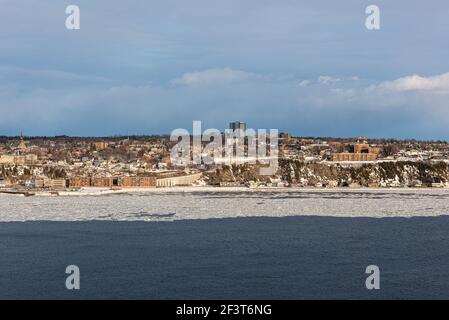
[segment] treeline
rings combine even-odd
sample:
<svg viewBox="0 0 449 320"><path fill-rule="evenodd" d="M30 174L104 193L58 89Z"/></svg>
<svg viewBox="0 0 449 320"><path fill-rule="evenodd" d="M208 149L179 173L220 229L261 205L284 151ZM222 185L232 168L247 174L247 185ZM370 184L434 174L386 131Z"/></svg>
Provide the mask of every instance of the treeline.
<svg viewBox="0 0 449 320"><path fill-rule="evenodd" d="M439 139L435 140L430 140L408 139L386 138L366 138L367 142L371 144L430 144L449 144L448 141ZM334 141L344 143L353 143L359 139L365 137L330 137L322 136L324 137L308 136L299 136L294 138L302 139L317 140Z"/></svg>

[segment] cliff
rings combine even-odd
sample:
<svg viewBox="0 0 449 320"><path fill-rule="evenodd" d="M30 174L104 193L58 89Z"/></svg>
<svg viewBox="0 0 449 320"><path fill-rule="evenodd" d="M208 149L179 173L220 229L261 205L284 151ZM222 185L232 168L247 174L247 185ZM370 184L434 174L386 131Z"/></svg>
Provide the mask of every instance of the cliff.
<svg viewBox="0 0 449 320"><path fill-rule="evenodd" d="M373 187L380 186L432 186L432 184L440 183L444 184L449 183L449 173L448 164L444 162L381 162L366 164L343 165L329 162L325 163L307 163L298 161L284 160L280 160L277 175L271 177L259 175L259 167L256 165L250 165L246 164L237 166L224 166L206 174L210 184L218 184L221 182L233 182L246 183L250 181L269 182L274 178L280 178L284 181L294 185L309 186L325 185L342 186L352 185L369 186Z"/></svg>

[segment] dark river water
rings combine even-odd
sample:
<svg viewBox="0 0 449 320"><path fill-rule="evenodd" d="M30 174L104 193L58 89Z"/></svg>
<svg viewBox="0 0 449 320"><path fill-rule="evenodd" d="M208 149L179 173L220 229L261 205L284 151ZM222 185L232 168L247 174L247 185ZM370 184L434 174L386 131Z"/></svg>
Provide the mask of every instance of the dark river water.
<svg viewBox="0 0 449 320"><path fill-rule="evenodd" d="M162 299L361 299L449 298L449 217L401 218L342 218L301 216L278 218L242 218L199 220L183 220L171 222L107 222L97 221L75 222L0 222L0 299L56 298L85 299L121 298ZM380 290L367 290L365 286L365 270L368 265L377 265L380 269ZM67 290L65 286L67 265L77 265L80 269L81 290Z"/></svg>

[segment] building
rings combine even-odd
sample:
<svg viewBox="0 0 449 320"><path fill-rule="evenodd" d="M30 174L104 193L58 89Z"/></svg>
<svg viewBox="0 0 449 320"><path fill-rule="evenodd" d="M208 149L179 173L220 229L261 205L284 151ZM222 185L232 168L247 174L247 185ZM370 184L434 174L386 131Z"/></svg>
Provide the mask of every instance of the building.
<svg viewBox="0 0 449 320"><path fill-rule="evenodd" d="M29 186L33 188L48 188L56 190L62 190L66 189L69 185L69 180L65 179L51 179L44 177L46 178L37 178L30 180L30 182Z"/></svg>
<svg viewBox="0 0 449 320"><path fill-rule="evenodd" d="M156 187L156 177L152 176L133 176L129 177L74 177L69 180L69 186L74 188L89 187L97 187L110 188L114 187L131 188L145 188Z"/></svg>
<svg viewBox="0 0 449 320"><path fill-rule="evenodd" d="M247 128L245 122L235 121L234 122L230 122L229 126L229 130L230 129L234 131L239 129L245 132Z"/></svg>
<svg viewBox="0 0 449 320"><path fill-rule="evenodd" d="M76 177L69 179L69 186L72 187L78 188L85 187L90 187L91 185L91 178L89 177Z"/></svg>
<svg viewBox="0 0 449 320"><path fill-rule="evenodd" d="M377 158L377 154L369 153L334 153L332 159L334 161L375 161Z"/></svg>
<svg viewBox="0 0 449 320"><path fill-rule="evenodd" d="M132 177L124 177L120 178L118 182L119 186L125 188L129 187L130 188L134 187L143 188L147 188L156 187L156 177L152 176L136 176Z"/></svg>
<svg viewBox="0 0 449 320"><path fill-rule="evenodd" d="M290 133L286 132L281 132L279 135L279 141L282 143L290 143L292 139L292 135Z"/></svg>
<svg viewBox="0 0 449 320"><path fill-rule="evenodd" d="M37 188L43 188L45 185L45 179L36 178L35 180L34 178L34 187Z"/></svg>
<svg viewBox="0 0 449 320"><path fill-rule="evenodd" d="M91 187L102 187L109 188L114 186L118 186L118 178L100 177L92 177L91 180Z"/></svg>
<svg viewBox="0 0 449 320"><path fill-rule="evenodd" d="M374 161L377 159L378 155L381 151L381 148L376 146L371 146L364 141L363 143L357 142L354 146L354 151L352 154L351 152L335 153L331 156L333 161Z"/></svg>
<svg viewBox="0 0 449 320"><path fill-rule="evenodd" d="M96 151L100 151L105 149L109 147L109 144L108 143L104 141L99 141L101 142L94 142L92 145L92 146Z"/></svg>
<svg viewBox="0 0 449 320"><path fill-rule="evenodd" d="M158 178L156 182L156 186L159 187L183 186L188 186L200 179L202 174L201 173L197 173L195 174L185 175L168 177L164 178Z"/></svg>
<svg viewBox="0 0 449 320"><path fill-rule="evenodd" d="M27 146L25 141L23 137L23 136L22 132L20 136L20 141L18 145L16 146L15 150L18 154L22 154L26 152L27 150Z"/></svg>
<svg viewBox="0 0 449 320"><path fill-rule="evenodd" d="M381 148L376 146L370 146L369 144L365 143L358 143L354 145L354 153L359 153L376 154L376 155L380 153L381 152Z"/></svg>
<svg viewBox="0 0 449 320"><path fill-rule="evenodd" d="M68 186L68 181L65 179L51 179L49 185L48 185L51 189L60 190L66 189Z"/></svg>
<svg viewBox="0 0 449 320"><path fill-rule="evenodd" d="M10 155L0 155L0 164L15 164L15 162L16 156Z"/></svg>
<svg viewBox="0 0 449 320"><path fill-rule="evenodd" d="M31 154L27 154L29 155L0 155L0 164L17 165L32 165L36 164L37 160L38 160L37 155Z"/></svg>

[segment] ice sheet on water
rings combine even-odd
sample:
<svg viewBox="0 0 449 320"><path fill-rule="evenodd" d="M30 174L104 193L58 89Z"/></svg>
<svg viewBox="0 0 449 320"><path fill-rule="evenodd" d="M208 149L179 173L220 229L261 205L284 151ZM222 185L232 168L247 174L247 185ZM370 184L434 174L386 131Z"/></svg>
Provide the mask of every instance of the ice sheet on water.
<svg viewBox="0 0 449 320"><path fill-rule="evenodd" d="M102 195L94 195L47 197L38 196L28 197L0 194L0 221L25 221L42 220L65 221L92 220L158 221L165 221L185 219L200 219L260 216L278 217L307 215L353 217L401 217L449 215L449 190L421 190L417 189L401 190L353 190L349 191L335 190L289 190L284 191L264 190L232 190L198 189L190 190L176 189L151 192L136 192Z"/></svg>

